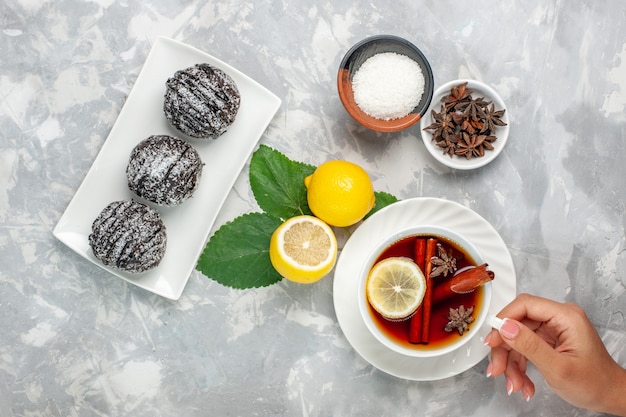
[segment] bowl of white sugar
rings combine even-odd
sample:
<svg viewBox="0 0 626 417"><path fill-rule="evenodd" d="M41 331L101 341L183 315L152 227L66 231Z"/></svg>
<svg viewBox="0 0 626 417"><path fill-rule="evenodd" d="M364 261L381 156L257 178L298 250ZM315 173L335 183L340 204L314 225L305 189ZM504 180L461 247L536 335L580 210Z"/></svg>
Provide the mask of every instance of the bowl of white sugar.
<svg viewBox="0 0 626 417"><path fill-rule="evenodd" d="M340 64L337 81L339 97L348 113L358 122L365 127L380 132L395 132L405 129L419 121L429 107L433 96L434 82L431 66L422 52L410 42L400 37L389 35L377 35L362 40L349 49Z"/></svg>

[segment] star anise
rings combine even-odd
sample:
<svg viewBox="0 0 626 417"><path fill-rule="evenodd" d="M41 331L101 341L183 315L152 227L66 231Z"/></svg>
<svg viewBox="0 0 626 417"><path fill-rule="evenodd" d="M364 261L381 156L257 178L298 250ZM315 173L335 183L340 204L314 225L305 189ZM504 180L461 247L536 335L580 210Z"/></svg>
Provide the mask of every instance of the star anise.
<svg viewBox="0 0 626 417"><path fill-rule="evenodd" d="M483 149L481 154L481 145L479 135L471 135L465 132L463 132L457 148L455 151L456 155L464 156L468 159L475 157L479 157L485 154Z"/></svg>
<svg viewBox="0 0 626 417"><path fill-rule="evenodd" d="M484 113L485 113L483 109L487 107L491 103L487 101L486 102L483 97L471 100L464 106L462 113L464 117L473 121L479 121Z"/></svg>
<svg viewBox="0 0 626 417"><path fill-rule="evenodd" d="M460 84L452 87L449 95L442 98L442 102L447 110L452 109L456 109L457 106L462 105L471 99L471 95L474 91L470 88L467 88L467 82Z"/></svg>
<svg viewBox="0 0 626 417"><path fill-rule="evenodd" d="M505 110L496 111L492 102L490 107L485 107L480 117L484 120L483 124L483 128L481 130L481 134L486 132L490 134L495 132L496 126L506 126L506 123L501 120L501 119L505 112Z"/></svg>
<svg viewBox="0 0 626 417"><path fill-rule="evenodd" d="M467 133L471 135L475 134L482 129L482 123L479 121L474 121L468 118L463 118L461 122L460 123L460 130Z"/></svg>
<svg viewBox="0 0 626 417"><path fill-rule="evenodd" d="M471 95L474 91L467 87L467 82L451 87L449 95L444 96L441 100L442 105L440 111L430 110L434 122L423 129L433 131L432 141L448 155L452 157L456 155L467 159L484 156L486 151L494 150L493 143L496 139L496 127L507 125L502 119L505 110L496 111L493 102L487 100L483 97L474 99Z"/></svg>
<svg viewBox="0 0 626 417"><path fill-rule="evenodd" d="M460 138L460 134L453 135L448 135L444 138L442 138L436 143L439 147L443 149L444 153L450 155L448 156L453 156L455 152L457 145L458 141Z"/></svg>
<svg viewBox="0 0 626 417"><path fill-rule="evenodd" d="M455 124L452 118L452 115L446 112L445 111L443 105L441 108L441 112L438 113L433 110L432 109L431 114L435 122L428 126L423 129L426 130L433 130L433 140L438 142L440 138L444 138L446 135L454 133Z"/></svg>
<svg viewBox="0 0 626 417"><path fill-rule="evenodd" d="M437 246L438 252L438 256L433 256L430 260L434 267L430 273L430 277L436 277L443 274L445 278L449 273L453 274L457 269L456 263L457 259L451 256L445 249L442 244L438 243Z"/></svg>
<svg viewBox="0 0 626 417"><path fill-rule="evenodd" d="M459 335L463 335L463 333L469 331L469 325L475 320L471 316L473 312L474 308L473 306L467 309L465 309L464 305L460 305L457 309L451 308L449 310L449 314L447 318L449 320L444 329L446 332L450 332L455 329L458 331Z"/></svg>

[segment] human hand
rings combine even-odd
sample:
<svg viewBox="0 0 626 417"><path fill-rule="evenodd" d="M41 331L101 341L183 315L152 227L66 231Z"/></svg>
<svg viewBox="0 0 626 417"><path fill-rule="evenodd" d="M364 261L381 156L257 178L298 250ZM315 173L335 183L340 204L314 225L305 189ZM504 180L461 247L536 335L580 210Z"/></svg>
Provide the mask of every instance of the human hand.
<svg viewBox="0 0 626 417"><path fill-rule="evenodd" d="M535 394L535 386L526 373L528 361L532 362L542 374L548 384L561 398L578 407L626 416L626 371L611 358L593 325L579 306L569 303L560 303L547 299L526 294L522 294L503 309L497 316L505 319L499 332L495 329L485 337L485 344L491 347L491 362L487 369L487 376L506 375L507 393L520 392L528 400Z"/></svg>

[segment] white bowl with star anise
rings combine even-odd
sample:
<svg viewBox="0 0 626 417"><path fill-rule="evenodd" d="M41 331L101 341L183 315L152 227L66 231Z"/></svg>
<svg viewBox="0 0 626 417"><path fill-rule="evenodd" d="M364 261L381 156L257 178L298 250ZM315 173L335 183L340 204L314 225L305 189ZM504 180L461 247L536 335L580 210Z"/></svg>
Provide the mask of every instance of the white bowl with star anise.
<svg viewBox="0 0 626 417"><path fill-rule="evenodd" d="M460 170L470 170L484 166L496 158L502 151L508 139L510 128L508 111L503 100L495 90L483 82L467 79L459 79L447 83L436 89L429 109L420 121L421 136L427 149L433 157L446 166Z"/></svg>
<svg viewBox="0 0 626 417"><path fill-rule="evenodd" d="M491 282L495 277L474 245L463 236L449 229L431 225L418 225L405 228L381 239L369 255L360 271L357 297L360 314L369 332L385 347L397 353L410 357L431 358L440 357L459 349L478 334L488 315L492 294ZM411 309L403 308L410 305Z"/></svg>

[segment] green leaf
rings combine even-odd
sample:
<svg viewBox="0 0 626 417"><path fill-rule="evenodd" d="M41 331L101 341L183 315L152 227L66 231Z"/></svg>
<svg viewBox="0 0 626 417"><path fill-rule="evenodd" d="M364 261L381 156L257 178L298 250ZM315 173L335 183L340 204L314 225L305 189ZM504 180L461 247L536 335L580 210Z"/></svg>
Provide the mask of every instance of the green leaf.
<svg viewBox="0 0 626 417"><path fill-rule="evenodd" d="M283 220L302 214L312 214L307 203L307 193L303 179L314 172L315 166L291 160L281 153L265 145L261 145L252 157L250 167L250 179L251 187L258 204L266 212L262 213L251 213L240 216L220 227L210 239L199 258L196 268L206 276L226 286L240 289L261 287L271 285L282 280L271 264L269 257L269 245L272 234ZM395 196L384 192L375 192L376 198L375 206L366 217L399 200Z"/></svg>
<svg viewBox="0 0 626 417"><path fill-rule="evenodd" d="M232 221L221 226L210 239L198 260L197 269L208 277L226 286L240 289L261 287L273 284L283 279L274 269L269 259L269 244L271 236L276 229L282 222L279 218L263 213L250 213L238 217Z"/></svg>
<svg viewBox="0 0 626 417"><path fill-rule="evenodd" d="M250 182L253 193L258 204L266 213L284 220L302 214L311 214L307 201L307 193L303 178L313 173L315 166L291 160L281 153L265 145L261 145L252 157L250 167Z"/></svg>
<svg viewBox="0 0 626 417"><path fill-rule="evenodd" d="M375 205L369 213L364 217L367 218L373 214L383 208L400 200L396 197L391 194L384 192L375 192L376 202L375 200Z"/></svg>

